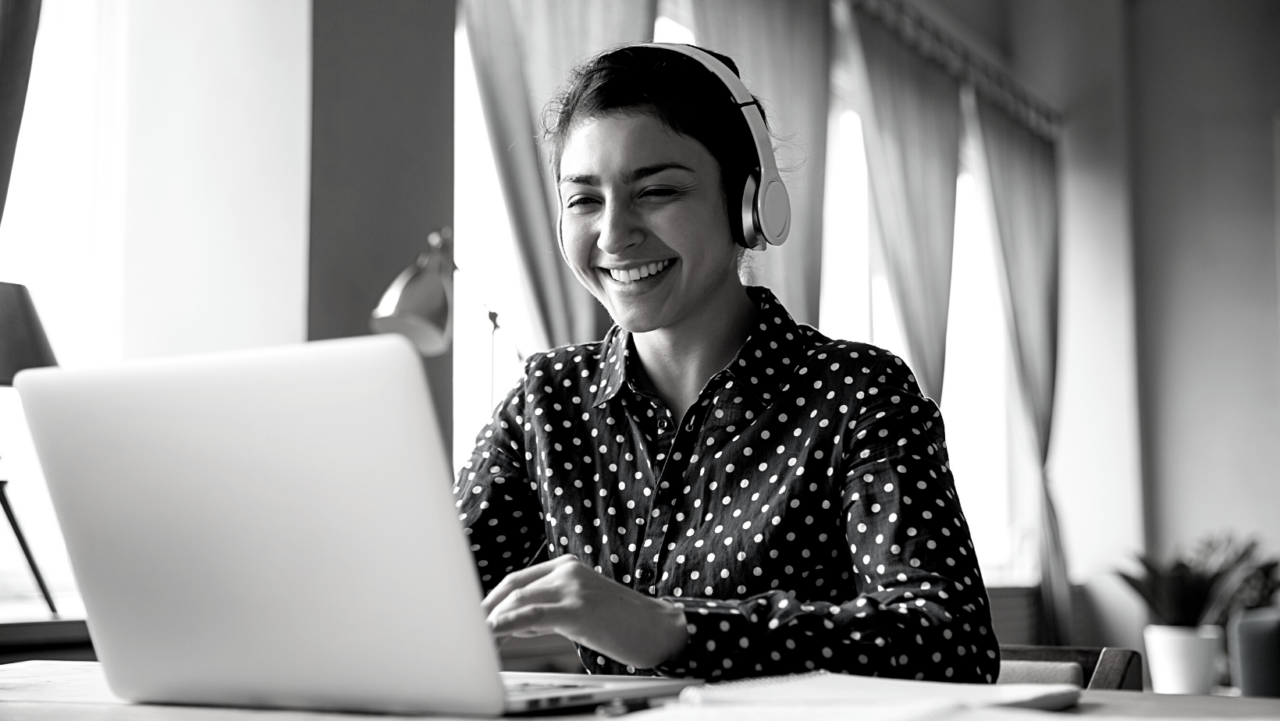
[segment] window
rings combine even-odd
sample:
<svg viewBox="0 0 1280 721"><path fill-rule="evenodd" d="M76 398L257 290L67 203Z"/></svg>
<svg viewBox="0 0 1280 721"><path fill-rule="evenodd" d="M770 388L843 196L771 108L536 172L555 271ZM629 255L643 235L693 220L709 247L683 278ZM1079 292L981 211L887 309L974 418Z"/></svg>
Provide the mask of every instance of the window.
<svg viewBox="0 0 1280 721"><path fill-rule="evenodd" d="M100 77L110 66L100 54L104 15L97 4L48 1L43 4L38 38L0 236L0 280L27 285L61 365L78 365L120 359L119 273L108 272L120 250L100 233L94 204L106 159L98 133L111 130L102 114L111 110L99 95ZM64 616L82 616L63 543L15 389L0 387L0 479L9 479L7 493L34 557ZM8 523L0 522L0 620L33 620L48 612Z"/></svg>
<svg viewBox="0 0 1280 721"><path fill-rule="evenodd" d="M853 111L834 112L828 130L828 160L826 167L823 235L819 313L823 333L831 337L850 339L872 339L871 234L869 192L865 150L861 120Z"/></svg>
<svg viewBox="0 0 1280 721"><path fill-rule="evenodd" d="M530 293L516 254L516 247L489 140L465 26L459 23L455 45L455 196L454 223L455 234L454 377L453 458L456 472L470 458L477 432L491 419L493 408L523 375L523 356L543 349L536 346Z"/></svg>
<svg viewBox="0 0 1280 721"><path fill-rule="evenodd" d="M958 178L951 296L943 402L952 467L988 583L995 585L1027 585L1036 582L1034 513L1024 514L1016 502L1030 486L1024 479L1037 479L1018 472L1026 469L1017 462L1026 445L1013 442L1018 436L1016 382L1001 290L1000 265L989 196L975 172L965 167L977 160L970 155Z"/></svg>
<svg viewBox="0 0 1280 721"><path fill-rule="evenodd" d="M1023 585L1036 582L1034 485L1036 463L1027 460L1028 444L1015 442L1021 435L1008 336L990 197L980 180L982 160L969 142L964 143L957 186L956 213L946 362L942 403L952 467L988 585ZM892 351L911 363L886 273L870 241L872 219L863 131L857 113L836 108L829 126L819 330L832 337L868 341Z"/></svg>
<svg viewBox="0 0 1280 721"><path fill-rule="evenodd" d="M87 366L131 358L298 342L305 340L310 103L310 4L302 0L262 4L203 2L162 4L44 0L0 242L0 278L28 286L62 366ZM0 452L15 511L61 611L76 616L74 586L59 531L14 391L0 388ZM6 613L38 595L10 532L0 531L0 595ZM236 93L210 93L209 88L236 87Z"/></svg>

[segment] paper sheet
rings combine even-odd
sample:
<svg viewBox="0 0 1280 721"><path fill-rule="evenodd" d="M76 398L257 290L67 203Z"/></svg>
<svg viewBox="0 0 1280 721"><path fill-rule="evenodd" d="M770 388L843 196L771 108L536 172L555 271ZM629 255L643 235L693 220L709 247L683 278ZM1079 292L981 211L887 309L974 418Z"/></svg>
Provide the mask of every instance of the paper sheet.
<svg viewBox="0 0 1280 721"><path fill-rule="evenodd" d="M953 717L963 710L949 702L925 701L889 703L797 705L793 703L782 704L754 703L749 705L672 703L662 707L626 716L637 721L774 721L802 718L806 721L850 721L854 719L873 719L877 721L942 721Z"/></svg>

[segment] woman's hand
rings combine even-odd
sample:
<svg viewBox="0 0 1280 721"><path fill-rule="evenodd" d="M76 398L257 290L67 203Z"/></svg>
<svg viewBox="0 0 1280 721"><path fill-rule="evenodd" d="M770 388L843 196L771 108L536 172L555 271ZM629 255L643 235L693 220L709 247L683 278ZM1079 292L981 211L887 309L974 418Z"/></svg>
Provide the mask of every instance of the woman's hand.
<svg viewBox="0 0 1280 721"><path fill-rule="evenodd" d="M567 555L507 575L481 603L494 636L536 636L555 632L636 668L652 668L676 656L687 642L686 620L681 609L663 601L641 594L590 569L573 556Z"/></svg>

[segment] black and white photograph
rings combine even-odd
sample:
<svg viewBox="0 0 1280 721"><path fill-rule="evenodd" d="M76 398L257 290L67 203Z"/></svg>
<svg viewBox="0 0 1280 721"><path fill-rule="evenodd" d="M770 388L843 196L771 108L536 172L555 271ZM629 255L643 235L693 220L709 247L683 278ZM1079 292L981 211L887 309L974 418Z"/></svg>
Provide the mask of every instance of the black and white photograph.
<svg viewBox="0 0 1280 721"><path fill-rule="evenodd" d="M0 718L21 721L562 717L682 721L867 718L902 721L1049 721L1058 716L1280 719L1280 310L1280 0L0 0L0 584Z"/></svg>

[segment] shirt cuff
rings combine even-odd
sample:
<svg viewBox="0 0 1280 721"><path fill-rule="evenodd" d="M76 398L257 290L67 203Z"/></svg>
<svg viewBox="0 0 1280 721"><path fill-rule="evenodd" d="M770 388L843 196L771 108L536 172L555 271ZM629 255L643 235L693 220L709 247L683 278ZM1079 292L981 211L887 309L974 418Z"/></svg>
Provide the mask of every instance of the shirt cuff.
<svg viewBox="0 0 1280 721"><path fill-rule="evenodd" d="M666 596L661 599L684 610L688 639L683 652L655 669L664 675L710 679L742 675L733 669L749 651L751 623L734 602Z"/></svg>

